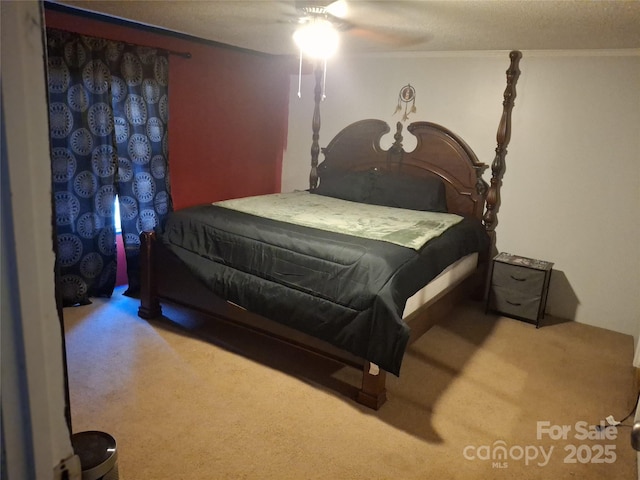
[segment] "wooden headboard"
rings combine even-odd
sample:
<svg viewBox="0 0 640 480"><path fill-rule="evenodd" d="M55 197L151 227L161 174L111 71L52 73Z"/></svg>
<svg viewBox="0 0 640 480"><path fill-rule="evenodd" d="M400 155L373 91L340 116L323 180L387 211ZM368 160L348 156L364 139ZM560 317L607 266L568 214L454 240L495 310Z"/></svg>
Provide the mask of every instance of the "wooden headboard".
<svg viewBox="0 0 640 480"><path fill-rule="evenodd" d="M416 176L437 176L444 181L447 197L447 205L449 212L467 216L473 216L481 220L494 243L498 209L500 204L500 188L505 167L504 163L511 134L511 115L516 95L515 87L520 74L519 64L522 54L518 51L510 51L510 65L506 72L507 84L503 98L503 112L498 126L496 154L491 166L491 179L489 184L482 179L482 175L487 166L479 161L469 146L458 136L446 128L431 122L413 122L406 129L417 138L417 146L412 152L405 152L402 145L402 124L397 122L393 145L387 150L383 150L380 145L381 138L390 131L388 124L381 120L369 119L356 122L341 130L325 148L320 149L318 143L320 124L320 69L316 70L315 106L312 127L310 190L314 190L323 178L348 172L374 169L390 173L396 172ZM325 160L318 166L318 155L321 150Z"/></svg>
<svg viewBox="0 0 640 480"><path fill-rule="evenodd" d="M380 146L381 137L389 132L390 128L383 120L369 119L353 123L337 134L327 147L321 149L325 159L318 167L318 174L321 184L323 178L352 171L374 170L388 174L398 173L417 177L436 176L443 180L446 188L448 212L482 219L486 193L489 185L480 177L487 166L479 161L473 152L463 140L442 126L427 122L416 122L409 125L407 130L417 137L417 146L412 152L405 152L402 146L402 125L398 121L393 145L387 150L383 150Z"/></svg>

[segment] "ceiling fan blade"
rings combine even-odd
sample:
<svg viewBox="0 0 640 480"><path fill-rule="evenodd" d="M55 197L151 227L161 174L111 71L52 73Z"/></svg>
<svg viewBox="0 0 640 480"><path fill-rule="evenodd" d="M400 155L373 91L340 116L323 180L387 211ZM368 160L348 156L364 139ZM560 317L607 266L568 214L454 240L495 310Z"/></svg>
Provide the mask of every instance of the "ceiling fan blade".
<svg viewBox="0 0 640 480"><path fill-rule="evenodd" d="M347 32L350 37L355 37L363 43L382 45L397 48L406 48L426 42L430 37L423 32L409 31L401 29L403 15L412 13L411 11L402 13L408 6L401 2L353 1L337 0L325 7L330 16L336 18L336 26L340 31Z"/></svg>
<svg viewBox="0 0 640 480"><path fill-rule="evenodd" d="M348 15L349 7L346 0L336 0L324 7L327 14L331 16L340 19L344 19Z"/></svg>
<svg viewBox="0 0 640 480"><path fill-rule="evenodd" d="M310 8L313 7L325 8L332 3L337 3L332 0L295 0L294 2L296 9Z"/></svg>

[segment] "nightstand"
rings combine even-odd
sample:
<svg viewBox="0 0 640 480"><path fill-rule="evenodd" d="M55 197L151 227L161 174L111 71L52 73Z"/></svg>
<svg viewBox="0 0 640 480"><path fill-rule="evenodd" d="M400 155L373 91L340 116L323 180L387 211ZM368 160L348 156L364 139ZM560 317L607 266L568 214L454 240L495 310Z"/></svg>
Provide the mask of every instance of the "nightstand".
<svg viewBox="0 0 640 480"><path fill-rule="evenodd" d="M502 252L496 256L491 263L486 295L486 313L491 311L535 324L537 329L540 325L540 320L544 315L553 263L546 261L523 257Z"/></svg>

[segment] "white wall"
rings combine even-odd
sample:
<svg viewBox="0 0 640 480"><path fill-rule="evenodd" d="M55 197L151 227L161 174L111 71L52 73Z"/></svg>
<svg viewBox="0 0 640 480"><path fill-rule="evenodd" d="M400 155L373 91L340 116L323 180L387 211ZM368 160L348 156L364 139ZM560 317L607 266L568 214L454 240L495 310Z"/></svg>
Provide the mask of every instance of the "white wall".
<svg viewBox="0 0 640 480"><path fill-rule="evenodd" d="M508 151L496 243L499 250L555 262L548 304L549 314L637 336L640 322L640 160L640 50L623 51L523 52L514 111L512 139ZM381 118L393 125L402 118L393 115L400 87L410 82L417 90L417 111L408 121L427 120L443 125L463 137L483 163L492 163L509 61L508 52L460 52L443 55L391 57L351 57L331 61L327 75L327 98L321 105L320 145L325 146L342 127L362 118ZM308 188L313 99L311 74L303 78L302 100L297 98L297 78L292 78L288 145L283 164L283 191ZM405 134L405 145L408 150L415 144Z"/></svg>
<svg viewBox="0 0 640 480"><path fill-rule="evenodd" d="M52 244L51 175L48 165L49 153L49 135L45 80L41 5L36 1L2 2L1 29L2 109L3 113L2 134L2 185L2 262L0 275L2 306L2 432L6 455L2 478L23 479L54 479L54 469L60 461L73 455L70 433L65 416L66 401L61 327L56 308L54 286L54 256Z"/></svg>

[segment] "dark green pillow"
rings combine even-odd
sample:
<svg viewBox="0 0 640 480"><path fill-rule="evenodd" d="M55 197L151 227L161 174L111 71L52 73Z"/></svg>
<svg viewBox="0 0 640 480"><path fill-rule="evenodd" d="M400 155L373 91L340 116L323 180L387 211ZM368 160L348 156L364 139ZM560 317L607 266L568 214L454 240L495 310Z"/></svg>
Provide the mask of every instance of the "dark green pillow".
<svg viewBox="0 0 640 480"><path fill-rule="evenodd" d="M312 192L318 194L355 202L368 203L375 180L375 172L371 171L365 171L361 172L350 172L343 175L335 175L327 177L322 177L319 186Z"/></svg>
<svg viewBox="0 0 640 480"><path fill-rule="evenodd" d="M356 202L422 211L447 212L446 193L445 186L441 179L434 177L419 178L403 174L398 174L369 170L371 171L354 172L322 178L319 185L313 193Z"/></svg>
<svg viewBox="0 0 640 480"><path fill-rule="evenodd" d="M376 180L368 199L367 203L414 210L438 212L447 212L446 193L443 181L436 177L419 178L401 174L381 174L376 176Z"/></svg>

